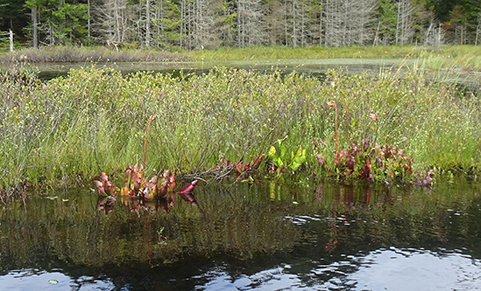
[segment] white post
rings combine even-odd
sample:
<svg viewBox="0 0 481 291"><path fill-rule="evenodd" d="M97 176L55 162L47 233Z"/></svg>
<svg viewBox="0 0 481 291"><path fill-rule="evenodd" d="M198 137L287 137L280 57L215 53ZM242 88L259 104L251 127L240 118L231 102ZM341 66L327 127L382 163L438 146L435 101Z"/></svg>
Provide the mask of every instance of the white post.
<svg viewBox="0 0 481 291"><path fill-rule="evenodd" d="M13 33L11 29L9 29L9 40L10 48L10 52L13 52Z"/></svg>

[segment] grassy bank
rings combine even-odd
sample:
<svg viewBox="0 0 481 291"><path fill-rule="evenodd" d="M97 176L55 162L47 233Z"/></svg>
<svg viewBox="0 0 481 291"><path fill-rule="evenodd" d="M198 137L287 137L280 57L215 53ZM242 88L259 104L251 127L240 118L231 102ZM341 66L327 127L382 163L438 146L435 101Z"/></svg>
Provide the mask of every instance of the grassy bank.
<svg viewBox="0 0 481 291"><path fill-rule="evenodd" d="M0 113L0 168L2 172L0 183L3 193L10 193L24 183L53 185L91 178L103 171L110 173L122 171L129 162L142 162L147 123L151 115L158 117L151 124L145 174L150 175L167 168L176 173L202 173L213 169L224 160L247 161L266 153L280 139L287 152L284 158L286 166L293 162L295 152L300 148L305 149L305 160L297 171L320 174L337 175L340 170L335 160L341 150L349 150L353 141L359 145L364 137L380 145L385 144L405 149L405 156L413 158L413 171L461 169L465 171L479 167L481 159L480 99L476 97L460 97L454 88L442 83L429 83L420 68L406 72L386 72L375 78L365 75L348 76L342 72L330 72L326 82L293 74L285 77L277 73L265 75L239 70L217 69L204 76L188 76L181 80L165 75L152 75L145 72L123 77L118 71L95 68L72 70L67 78L58 78L42 84L28 66L18 68L2 75L0 90L2 101ZM325 162L320 169L319 155ZM260 170L267 172L264 166Z"/></svg>
<svg viewBox="0 0 481 291"><path fill-rule="evenodd" d="M81 63L112 62L170 62L193 61L185 56L164 51L154 50L140 50L129 48L122 49L118 51L112 48L102 46L96 47L51 46L53 47L42 47L39 49L27 48L15 51L14 53L6 52L0 53L0 62L7 63L18 61L22 62L26 60L31 63Z"/></svg>
<svg viewBox="0 0 481 291"><path fill-rule="evenodd" d="M234 48L221 48L214 50L206 50L194 51L186 53L186 55L196 60L240 60L273 59L319 59L342 58L363 58L367 59L372 58L376 59L383 58L390 58L403 59L410 55L413 57L419 57L423 55L425 50L421 49L415 49L411 46L363 47L342 47L338 48L312 47L305 48L301 47L297 48L272 46L268 47L256 47Z"/></svg>
<svg viewBox="0 0 481 291"><path fill-rule="evenodd" d="M220 48L216 50L210 50L194 51L186 53L187 56L198 61L225 60L243 60L247 61L261 59L321 59L344 58L377 59L416 59L423 60L425 68L436 69L458 67L459 69L476 70L481 70L481 47L464 45L462 46L443 46L437 51L433 51L431 47L398 46L356 47L327 48L323 47L298 48L278 47L258 47L236 48Z"/></svg>

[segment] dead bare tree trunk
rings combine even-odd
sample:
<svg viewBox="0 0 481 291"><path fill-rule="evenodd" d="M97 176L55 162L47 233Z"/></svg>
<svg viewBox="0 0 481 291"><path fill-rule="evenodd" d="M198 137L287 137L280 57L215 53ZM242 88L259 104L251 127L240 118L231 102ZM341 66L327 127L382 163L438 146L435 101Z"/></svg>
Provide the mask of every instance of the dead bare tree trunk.
<svg viewBox="0 0 481 291"><path fill-rule="evenodd" d="M262 5L261 1L257 0L237 0L237 17L236 21L237 37L237 46L241 47L264 44L268 38L266 32L264 23Z"/></svg>
<svg viewBox="0 0 481 291"><path fill-rule="evenodd" d="M408 44L412 41L412 37L414 33L414 30L411 21L412 15L414 8L410 0L401 0L398 4L397 22L396 29L396 45L403 45Z"/></svg>
<svg viewBox="0 0 481 291"><path fill-rule="evenodd" d="M91 36L91 5L90 0L88 0L87 4L88 6L87 15L88 13L87 26L87 36L90 42Z"/></svg>
<svg viewBox="0 0 481 291"><path fill-rule="evenodd" d="M145 36L145 44L148 48L150 45L151 37L150 24L151 26L150 12L151 14L150 0L146 0L146 16L145 31L146 29Z"/></svg>
<svg viewBox="0 0 481 291"><path fill-rule="evenodd" d="M378 46L379 40L379 32L381 23L379 20L375 34L373 43L373 47Z"/></svg>
<svg viewBox="0 0 481 291"><path fill-rule="evenodd" d="M134 13L134 8L136 7L128 6L127 0L105 0L103 4L98 7L95 11L97 16L97 21L95 25L98 26L97 30L103 37L103 41L109 40L113 42L125 43L131 41L132 41L128 33L131 28L129 26L129 22L131 24ZM129 7L130 11L127 11ZM132 18L128 18L129 15Z"/></svg>
<svg viewBox="0 0 481 291"><path fill-rule="evenodd" d="M324 0L321 4L321 22L320 26L323 27L323 42L325 46L330 47L361 45L371 42L374 34L374 28L372 24L374 20L374 12L378 4L378 0L362 0L358 1L340 0Z"/></svg>
<svg viewBox="0 0 481 291"><path fill-rule="evenodd" d="M32 32L33 40L33 46L36 50L38 47L38 31L37 12L37 8L32 8L31 11L31 15L33 27L33 34Z"/></svg>

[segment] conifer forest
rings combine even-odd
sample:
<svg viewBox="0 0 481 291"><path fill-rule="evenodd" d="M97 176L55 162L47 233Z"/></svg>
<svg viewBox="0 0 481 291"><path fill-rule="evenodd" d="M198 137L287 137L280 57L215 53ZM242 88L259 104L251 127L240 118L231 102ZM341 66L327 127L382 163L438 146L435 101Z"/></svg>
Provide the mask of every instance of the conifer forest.
<svg viewBox="0 0 481 291"><path fill-rule="evenodd" d="M93 45L127 45L134 48L184 49L188 50L213 49L220 47L274 46L301 47L315 46L334 47L357 46L401 45L479 44L481 40L481 1L477 0L20 0L16 1L0 0L0 33L13 31L16 43L32 47L58 45L88 46Z"/></svg>

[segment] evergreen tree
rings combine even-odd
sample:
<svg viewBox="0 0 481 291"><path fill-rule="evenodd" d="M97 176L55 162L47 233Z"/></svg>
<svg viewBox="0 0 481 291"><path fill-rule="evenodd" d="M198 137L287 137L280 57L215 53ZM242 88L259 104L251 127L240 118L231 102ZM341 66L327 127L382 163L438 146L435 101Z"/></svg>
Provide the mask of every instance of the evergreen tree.
<svg viewBox="0 0 481 291"><path fill-rule="evenodd" d="M391 0L380 0L378 8L378 15L377 19L378 21L376 31L376 36L375 43L376 45L380 43L384 45L388 45L393 43L395 39L395 35L397 18L397 11L396 4Z"/></svg>
<svg viewBox="0 0 481 291"><path fill-rule="evenodd" d="M33 38L38 38L40 42L47 45L64 44L82 44L86 42L87 38L87 32L88 6L77 1L55 0L27 0L24 7L31 9L32 15L38 21L37 32L33 30L29 31Z"/></svg>
<svg viewBox="0 0 481 291"><path fill-rule="evenodd" d="M154 31L153 40L155 46L162 48L170 48L174 46L180 46L181 41L180 26L181 22L180 15L180 6L172 0L157 0L154 6L155 8L155 16L153 20Z"/></svg>
<svg viewBox="0 0 481 291"><path fill-rule="evenodd" d="M445 42L458 44L477 43L481 37L481 1L477 0L274 0L24 0L16 1L0 0L0 30L14 29L16 35L22 37L22 31L31 38L33 43L39 43L44 45L105 43L106 41L122 43L136 43L141 46L169 49L176 47L191 49L214 48L219 46L284 45L295 47L317 44L327 46L378 45L423 43L428 44L440 43L440 37L445 36Z"/></svg>
<svg viewBox="0 0 481 291"><path fill-rule="evenodd" d="M28 16L29 10L24 7L25 1L0 0L0 31L6 31L10 29L17 35L17 37L23 38L23 33L22 28L27 27L30 21Z"/></svg>

